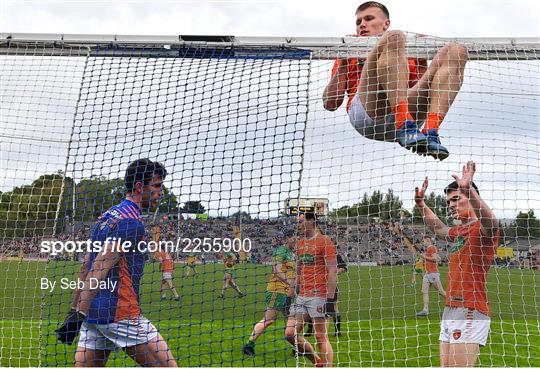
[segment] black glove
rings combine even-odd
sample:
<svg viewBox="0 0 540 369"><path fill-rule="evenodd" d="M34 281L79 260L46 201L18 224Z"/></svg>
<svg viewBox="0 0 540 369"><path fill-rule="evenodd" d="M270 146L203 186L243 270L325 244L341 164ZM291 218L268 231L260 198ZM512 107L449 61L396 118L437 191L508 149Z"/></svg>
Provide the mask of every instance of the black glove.
<svg viewBox="0 0 540 369"><path fill-rule="evenodd" d="M290 309L292 304L293 298L288 296L287 295L285 302L285 313L287 317L288 317L290 313Z"/></svg>
<svg viewBox="0 0 540 369"><path fill-rule="evenodd" d="M325 304L325 314L328 316L335 314L335 301L331 301L327 300Z"/></svg>
<svg viewBox="0 0 540 369"><path fill-rule="evenodd" d="M86 318L84 314L74 309L71 309L64 322L62 326L55 330L58 340L63 343L71 345L75 339L78 335L82 324Z"/></svg>

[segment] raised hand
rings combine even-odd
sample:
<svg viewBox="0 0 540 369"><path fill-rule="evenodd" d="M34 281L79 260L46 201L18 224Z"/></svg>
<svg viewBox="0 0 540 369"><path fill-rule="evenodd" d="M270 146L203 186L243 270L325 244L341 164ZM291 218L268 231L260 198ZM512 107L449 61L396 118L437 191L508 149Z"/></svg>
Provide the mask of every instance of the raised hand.
<svg viewBox="0 0 540 369"><path fill-rule="evenodd" d="M469 190L471 187L471 183L473 182L473 178L476 170L475 164L473 161L469 161L463 166L462 171L462 173L461 178L456 175L452 175L452 176L458 185L460 189Z"/></svg>
<svg viewBox="0 0 540 369"><path fill-rule="evenodd" d="M426 191L428 187L429 182L428 181L428 177L425 177L421 188L420 190L417 186L415 189L415 201L416 205L420 205L419 206L424 204L424 199Z"/></svg>

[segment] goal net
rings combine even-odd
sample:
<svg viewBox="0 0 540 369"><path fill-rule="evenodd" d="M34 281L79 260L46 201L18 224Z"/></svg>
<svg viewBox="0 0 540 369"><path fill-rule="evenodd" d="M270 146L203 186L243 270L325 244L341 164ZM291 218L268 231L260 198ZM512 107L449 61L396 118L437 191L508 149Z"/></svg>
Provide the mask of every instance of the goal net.
<svg viewBox="0 0 540 369"><path fill-rule="evenodd" d="M144 158L159 162L168 170L159 206L141 211L147 242L171 241L175 248L161 255L144 249L146 261L138 292L141 310L162 336L179 366L313 366L306 356L292 353L304 339L318 351L316 337L307 333L309 326L297 327L293 345L286 340L280 293L274 266L289 263L304 272L304 258L283 256L292 237L292 255L303 238L301 213L315 213L318 232L329 237L346 265L338 276L336 312L327 320L334 366L439 366L439 334L445 299L430 288L427 316L416 316L424 308L422 271L413 276L418 251L407 246L407 240L422 249L424 234L434 239L414 201L415 189L429 178L425 201L445 226L454 226L444 189L470 160L476 164L475 182L483 199L498 220L500 236L485 284L491 311L491 328L485 348L481 346L478 366L539 366L540 261L540 150L539 137L540 45L538 39L445 39L407 34L405 53L409 59L408 88L415 84L413 73L421 77L424 59L429 69L438 51L450 42L463 45L461 52L438 61L451 70L449 77L439 70L411 101L427 110L422 92L445 99L457 93L439 128L440 142L450 154L443 161L408 150L394 140L394 120L387 121L382 136L368 133L372 104L347 92L336 110L322 101L332 75L346 71L349 81L358 81L361 70L350 66L370 64L365 61L377 38L288 39L191 36L172 37L0 34L0 366L74 366L76 346L59 343L55 332L69 312L95 222L105 211L125 199L124 174L130 162ZM446 289L454 243L437 237L438 268L442 286ZM363 87L387 97L393 88L385 82L392 70L360 83ZM252 331L268 307L278 316L253 343ZM111 351L109 366L132 366L136 364L124 350ZM110 349L122 346L118 341L86 338L86 345ZM358 113L359 102L369 111L352 126L350 116ZM172 282L163 282L168 257L173 263ZM444 62L457 57L463 73ZM344 68L334 68L335 59L349 59ZM245 353L246 344L252 346L255 356ZM114 285L95 288L114 291ZM376 115L374 125L386 119ZM332 103L340 99L330 92Z"/></svg>

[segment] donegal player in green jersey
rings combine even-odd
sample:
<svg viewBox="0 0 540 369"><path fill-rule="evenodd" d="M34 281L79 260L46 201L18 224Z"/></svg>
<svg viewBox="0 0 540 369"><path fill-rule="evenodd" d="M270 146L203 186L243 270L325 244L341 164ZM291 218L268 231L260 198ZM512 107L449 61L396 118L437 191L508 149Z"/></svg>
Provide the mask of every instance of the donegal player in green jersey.
<svg viewBox="0 0 540 369"><path fill-rule="evenodd" d="M198 275L198 273L195 268L196 259L196 254L194 253L190 253L186 259L186 263L184 267L184 276L189 277L189 276L193 276L194 277Z"/></svg>
<svg viewBox="0 0 540 369"><path fill-rule="evenodd" d="M297 239L293 237L294 233L289 233L286 245L282 245L276 248L272 257L273 271L267 286L266 293L266 308L264 318L256 324L247 343L243 346L242 351L245 355L255 356L255 342L259 336L263 334L266 328L271 326L276 320L280 311L287 317L294 290L295 272L295 264L293 260L293 249Z"/></svg>
<svg viewBox="0 0 540 369"><path fill-rule="evenodd" d="M241 291L237 285L235 280L236 278L236 271L234 267L235 265L235 256L233 252L228 252L224 254L224 261L225 269L223 282L223 286L221 291L220 298L224 298L226 289L230 287L234 288L237 293L239 297L244 297L246 294Z"/></svg>
<svg viewBox="0 0 540 369"><path fill-rule="evenodd" d="M421 254L416 254L415 262L414 265L412 273L412 277L411 284L413 288L416 284L416 279L417 275L421 275L422 277L424 270L424 260Z"/></svg>

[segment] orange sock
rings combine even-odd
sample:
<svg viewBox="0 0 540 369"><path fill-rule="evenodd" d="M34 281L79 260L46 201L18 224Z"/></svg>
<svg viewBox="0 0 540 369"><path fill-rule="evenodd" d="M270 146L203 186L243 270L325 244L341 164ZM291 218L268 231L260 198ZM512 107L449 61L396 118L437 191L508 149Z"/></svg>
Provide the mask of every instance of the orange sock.
<svg viewBox="0 0 540 369"><path fill-rule="evenodd" d="M427 118L424 125L421 131L425 134L429 131L427 130L435 129L438 131L441 124L445 117L445 114L433 113L429 112L427 115Z"/></svg>
<svg viewBox="0 0 540 369"><path fill-rule="evenodd" d="M401 129L405 123L406 120L414 121L408 109L408 104L407 100L404 100L399 102L398 103L395 107L391 108L395 115L395 119L396 129Z"/></svg>

